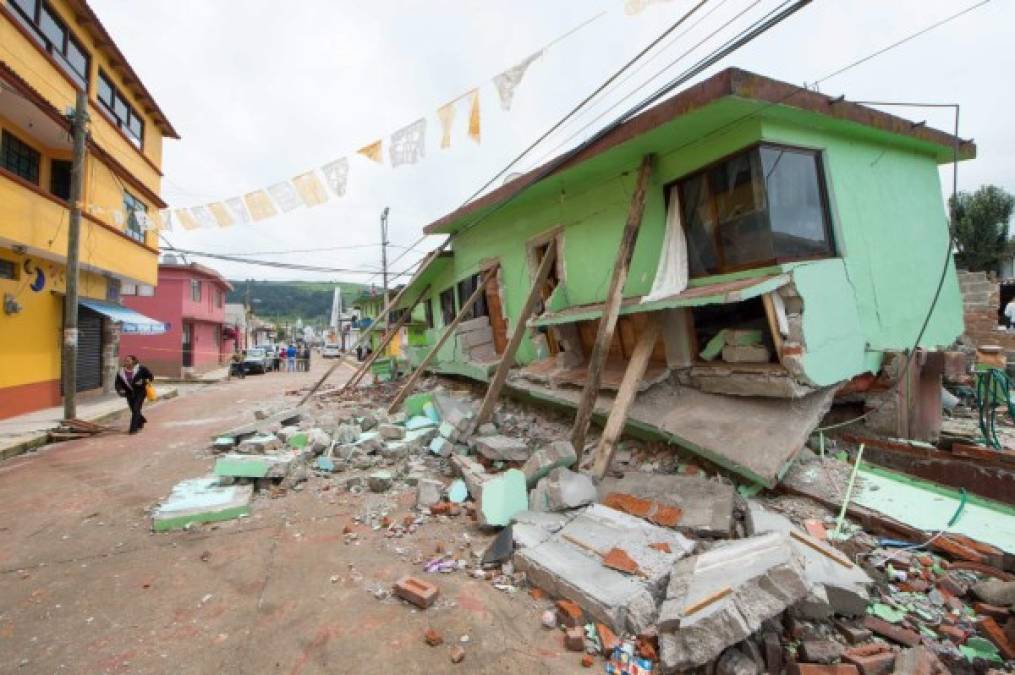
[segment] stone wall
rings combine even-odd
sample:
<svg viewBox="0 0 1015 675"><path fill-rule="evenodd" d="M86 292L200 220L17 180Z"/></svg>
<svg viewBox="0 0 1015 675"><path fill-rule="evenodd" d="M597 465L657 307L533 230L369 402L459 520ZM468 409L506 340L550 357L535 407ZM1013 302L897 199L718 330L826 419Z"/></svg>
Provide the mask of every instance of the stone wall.
<svg viewBox="0 0 1015 675"><path fill-rule="evenodd" d="M998 329L998 312L1000 301L1000 287L996 278L984 272L971 272L959 270L958 277L963 300L965 328L963 341L972 346L988 344L999 345L1009 353L1015 353L1015 330L1006 331Z"/></svg>

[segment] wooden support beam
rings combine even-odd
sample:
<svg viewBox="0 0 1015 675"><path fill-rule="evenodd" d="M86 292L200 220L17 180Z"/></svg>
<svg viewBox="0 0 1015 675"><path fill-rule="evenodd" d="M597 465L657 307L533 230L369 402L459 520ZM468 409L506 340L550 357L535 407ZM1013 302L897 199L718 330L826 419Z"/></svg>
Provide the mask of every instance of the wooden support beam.
<svg viewBox="0 0 1015 675"><path fill-rule="evenodd" d="M413 372L388 407L389 414L394 413L409 394L418 379L461 322L468 311L478 300L485 291L487 285L496 272L496 267L486 273L481 282L462 306L453 321L446 327L444 332L432 348Z"/></svg>
<svg viewBox="0 0 1015 675"><path fill-rule="evenodd" d="M641 223L645 202L645 195L654 159L652 155L646 155L642 160L634 193L629 207L627 220L621 238L607 295L588 367L586 381L578 408L572 434L572 441L580 465L586 436L598 394L602 374L616 326L622 299L623 288L627 279L630 261Z"/></svg>
<svg viewBox="0 0 1015 675"><path fill-rule="evenodd" d="M489 420L507 377L509 370L514 364L514 358L518 348L527 330L527 322L539 300L541 287L553 267L556 256L556 239L551 239L536 274L528 296L517 319L510 339L502 355L496 371L489 385L474 424L474 429Z"/></svg>
<svg viewBox="0 0 1015 675"><path fill-rule="evenodd" d="M384 318L388 316L388 313L402 301L402 297L423 272L451 243L451 238L443 244L432 251L423 259L415 273L409 281L391 300L369 326L360 334L358 339L350 349L354 349L362 343ZM337 361L327 369L324 374L304 397L299 401L299 405L307 403L335 371L341 361Z"/></svg>
<svg viewBox="0 0 1015 675"><path fill-rule="evenodd" d="M343 392L358 385L374 363L381 356L397 334L410 318L413 310L420 301L429 291L431 287L427 285L417 296L406 312L402 315L396 323L387 329L377 347L359 367L353 375L345 384L339 392Z"/></svg>
<svg viewBox="0 0 1015 675"><path fill-rule="evenodd" d="M639 337L627 367L595 453L595 460L591 475L600 480L606 475L613 458L616 443L624 428L630 407L638 392L638 388L646 371L648 363L661 331L659 319L651 312L643 331Z"/></svg>
<svg viewBox="0 0 1015 675"><path fill-rule="evenodd" d="M762 295L762 299L777 358L780 364L783 362L783 339L777 310L773 296L774 292Z"/></svg>

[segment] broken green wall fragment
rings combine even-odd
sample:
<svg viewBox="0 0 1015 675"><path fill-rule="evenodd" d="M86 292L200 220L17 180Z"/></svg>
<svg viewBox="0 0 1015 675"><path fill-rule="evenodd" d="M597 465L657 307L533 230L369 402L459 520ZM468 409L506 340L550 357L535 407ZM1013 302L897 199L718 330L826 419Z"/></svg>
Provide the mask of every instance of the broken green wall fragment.
<svg viewBox="0 0 1015 675"><path fill-rule="evenodd" d="M704 349L700 352L699 356L706 361L712 361L721 354L726 341L726 330L720 330L714 337L709 340Z"/></svg>
<svg viewBox="0 0 1015 675"><path fill-rule="evenodd" d="M308 435L303 432L292 435L287 442L292 447L298 449L304 448L308 442Z"/></svg>
<svg viewBox="0 0 1015 675"><path fill-rule="evenodd" d="M419 416L424 414L424 409L427 403L433 403L433 396L431 392L422 392L407 397L403 405L403 409L407 417Z"/></svg>
<svg viewBox="0 0 1015 675"><path fill-rule="evenodd" d="M976 659L981 659L996 663L1003 662L995 645L989 641L978 636L973 636L968 638L964 644L958 647L967 660L972 661Z"/></svg>
<svg viewBox="0 0 1015 675"><path fill-rule="evenodd" d="M517 469L509 469L485 481L482 485L482 491L479 506L482 524L493 526L504 526L510 523L512 517L517 513L528 509L528 495L524 473Z"/></svg>
<svg viewBox="0 0 1015 675"><path fill-rule="evenodd" d="M233 519L249 514L249 503L253 494L253 485L220 485L217 476L207 476L183 481L174 486L169 496L152 512L152 527L154 531L159 532L183 528L192 523L214 522Z"/></svg>

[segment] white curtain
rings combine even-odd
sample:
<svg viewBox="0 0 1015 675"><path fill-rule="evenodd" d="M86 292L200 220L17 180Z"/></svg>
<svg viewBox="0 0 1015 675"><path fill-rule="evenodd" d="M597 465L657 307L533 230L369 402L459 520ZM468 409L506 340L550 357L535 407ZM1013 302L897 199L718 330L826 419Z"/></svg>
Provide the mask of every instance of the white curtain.
<svg viewBox="0 0 1015 675"><path fill-rule="evenodd" d="M688 259L686 237L683 229L677 190L671 190L667 213L665 236L652 289L642 302L657 300L681 293L688 286Z"/></svg>

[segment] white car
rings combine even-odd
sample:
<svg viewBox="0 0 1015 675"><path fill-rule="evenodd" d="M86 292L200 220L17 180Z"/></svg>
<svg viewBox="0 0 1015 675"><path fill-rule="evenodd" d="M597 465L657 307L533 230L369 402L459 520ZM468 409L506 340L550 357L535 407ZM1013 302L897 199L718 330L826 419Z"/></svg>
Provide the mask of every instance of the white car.
<svg viewBox="0 0 1015 675"><path fill-rule="evenodd" d="M336 343L328 343L323 346L321 350L321 356L324 358L337 358L341 356L341 352L340 345Z"/></svg>

